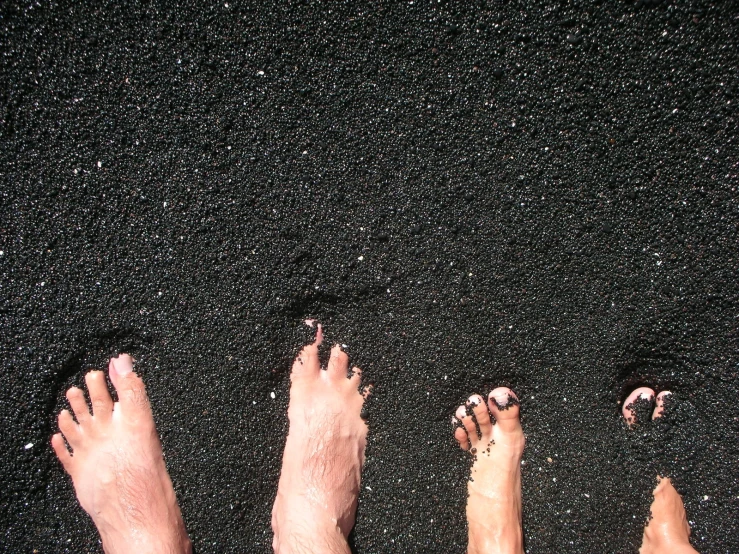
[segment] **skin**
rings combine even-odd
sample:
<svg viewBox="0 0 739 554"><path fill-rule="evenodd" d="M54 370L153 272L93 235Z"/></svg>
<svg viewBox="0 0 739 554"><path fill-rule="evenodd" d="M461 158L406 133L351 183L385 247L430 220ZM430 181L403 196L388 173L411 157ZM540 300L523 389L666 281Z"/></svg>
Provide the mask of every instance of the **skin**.
<svg viewBox="0 0 739 554"><path fill-rule="evenodd" d="M459 406L453 419L454 435L461 448L474 455L468 487L468 501L466 511L468 523L468 554L519 554L523 553L521 476L520 466L526 438L520 425L518 399L509 388L501 387L493 390L486 400L476 394L471 396L465 405Z"/></svg>
<svg viewBox="0 0 739 554"><path fill-rule="evenodd" d="M120 400L113 403L102 371L90 371L85 377L92 407L91 414L82 390L72 386L66 393L73 413L63 409L58 418L60 431L52 437L52 447L72 480L80 504L94 520L107 554L140 553L192 553L191 547L167 470L144 384L134 372L132 358L124 354L110 361L109 374ZM315 342L303 348L292 366L289 414L290 428L283 457L283 465L272 515L275 553L350 553L347 538L354 524L367 434L367 429L360 412L370 389L359 392L362 371L355 367L350 376L348 358L338 345L333 347L327 369L322 371L317 353L323 334L319 324ZM453 420L455 437L461 448L474 456L468 488L468 553L523 553L521 481L520 467L525 441L519 418L518 399L510 389L502 387L492 390L486 400L476 394L459 407ZM645 528L640 554L698 554L689 543L690 530L681 498L668 478L659 477L651 509L652 517ZM639 423L631 406L638 397L656 402L651 419L662 417L667 390L658 395L645 386L632 392L621 409L629 427Z"/></svg>
<svg viewBox="0 0 739 554"><path fill-rule="evenodd" d="M276 499L272 510L273 545L274 551L282 554L289 553L350 553L346 538L354 525L368 427L360 415L368 389L360 395L361 369L354 367L350 378L348 372L348 357L338 345L333 347L327 369L321 369L317 348L322 340L322 330L319 324L315 342L304 347L292 365L290 399L288 411L289 431L283 456L283 462Z"/></svg>
<svg viewBox="0 0 739 554"><path fill-rule="evenodd" d="M651 518L644 530L642 546L639 550L640 554L697 554L696 550L689 543L690 529L681 496L677 492L669 478L658 476L658 484L653 493L654 499L651 506ZM632 392L623 404L622 413L630 428L638 423L636 412L629 407L636 400L640 398L656 403L652 415L652 420L659 418L663 415L665 398L672 394L668 391L660 392L656 397L652 389L645 387L640 387Z"/></svg>
<svg viewBox="0 0 739 554"><path fill-rule="evenodd" d="M90 371L85 378L92 408L90 413L83 391L76 387L69 388L66 395L74 414L62 409L57 421L61 432L52 437L52 447L67 473L71 476L77 497L82 507L92 518L101 536L104 550L108 554L190 554L192 550L164 461L162 450L143 382L133 371L133 361L129 355L124 354L110 360L109 374L120 401L112 402L103 371ZM73 451L68 450L64 438Z"/></svg>

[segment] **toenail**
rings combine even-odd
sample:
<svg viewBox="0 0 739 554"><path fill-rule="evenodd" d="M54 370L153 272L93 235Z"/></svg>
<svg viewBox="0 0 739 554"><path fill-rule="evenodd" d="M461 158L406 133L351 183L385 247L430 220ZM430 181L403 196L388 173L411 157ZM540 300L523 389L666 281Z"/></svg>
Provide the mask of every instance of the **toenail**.
<svg viewBox="0 0 739 554"><path fill-rule="evenodd" d="M133 370L130 358L126 356L127 357L116 357L111 359L111 362L116 371L119 376L123 376L131 372Z"/></svg>
<svg viewBox="0 0 739 554"><path fill-rule="evenodd" d="M510 398L509 394L505 393L493 396L493 398L496 404L499 408L504 408L509 402Z"/></svg>

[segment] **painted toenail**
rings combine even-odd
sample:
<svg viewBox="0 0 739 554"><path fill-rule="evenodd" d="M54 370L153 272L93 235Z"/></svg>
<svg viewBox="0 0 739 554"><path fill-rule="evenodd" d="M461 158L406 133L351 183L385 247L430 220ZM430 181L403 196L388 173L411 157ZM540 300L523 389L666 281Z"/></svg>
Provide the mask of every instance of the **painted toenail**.
<svg viewBox="0 0 739 554"><path fill-rule="evenodd" d="M119 357L113 358L112 357L111 362L116 371L119 376L124 376L132 371L132 366L130 357L126 356Z"/></svg>
<svg viewBox="0 0 739 554"><path fill-rule="evenodd" d="M505 393L500 394L496 395L493 398L496 404L499 408L504 408L509 402L510 398L509 394Z"/></svg>

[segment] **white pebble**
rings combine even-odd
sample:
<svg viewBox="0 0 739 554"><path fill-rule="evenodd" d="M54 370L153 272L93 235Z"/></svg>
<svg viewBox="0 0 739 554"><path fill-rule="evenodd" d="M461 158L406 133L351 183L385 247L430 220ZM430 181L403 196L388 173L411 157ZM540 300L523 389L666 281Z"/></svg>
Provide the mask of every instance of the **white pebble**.
<svg viewBox="0 0 739 554"><path fill-rule="evenodd" d="M102 167L102 161L98 161L97 163L97 167L100 168Z"/></svg>
<svg viewBox="0 0 739 554"><path fill-rule="evenodd" d="M363 256L359 256L358 259L358 261L363 261L364 259L364 257Z"/></svg>
<svg viewBox="0 0 739 554"><path fill-rule="evenodd" d="M271 392L270 395L271 398L274 399L276 398L276 396L275 392Z"/></svg>
<svg viewBox="0 0 739 554"><path fill-rule="evenodd" d="M33 443L29 443L25 445L24 449L27 450L33 447Z"/></svg>

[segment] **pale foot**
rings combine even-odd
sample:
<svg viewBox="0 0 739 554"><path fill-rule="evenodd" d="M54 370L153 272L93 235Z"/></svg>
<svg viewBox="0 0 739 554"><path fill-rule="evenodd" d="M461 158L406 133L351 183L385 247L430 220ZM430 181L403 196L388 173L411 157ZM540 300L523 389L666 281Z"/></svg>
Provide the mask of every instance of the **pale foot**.
<svg viewBox="0 0 739 554"><path fill-rule="evenodd" d="M681 496L674 487L669 478L658 477L658 484L653 493L654 499L651 505L651 517L644 529L642 546L639 550L640 554L698 554L689 543L690 529ZM647 387L640 387L632 392L623 403L622 413L630 427L639 423L637 411L634 406L634 402L641 402L645 404L654 402L654 408L651 414L651 420L657 419L664 414L664 399L672 393L664 391L655 396L655 392Z"/></svg>
<svg viewBox="0 0 739 554"><path fill-rule="evenodd" d="M104 550L108 554L191 553L191 546L165 465L161 447L143 382L132 370L132 359L126 353L110 360L109 373L120 400L114 403L109 393L103 371L91 371L85 377L93 412L91 416L82 390L72 386L66 393L77 423L68 410L62 410L57 421L61 432L52 437L52 448L72 479L80 505L92 518L101 536ZM64 438L72 449L70 454Z"/></svg>
<svg viewBox="0 0 739 554"><path fill-rule="evenodd" d="M489 394L487 402L479 395L471 396L466 405L458 407L453 423L456 427L454 435L463 450L472 452L474 459L468 487L467 519L468 523L468 553L503 554L523 554L521 475L520 467L525 441L519 418L519 403L514 393L508 388L498 387ZM495 418L495 422L491 421L490 413Z"/></svg>
<svg viewBox="0 0 739 554"><path fill-rule="evenodd" d="M273 549L280 553L350 553L346 539L354 524L368 427L360 416L367 391L360 395L361 371L355 367L350 379L348 375L348 357L338 345L333 347L327 369L322 371L318 355L318 347L322 340L322 330L319 324L315 342L304 347L294 362L291 373L290 401L288 410L289 428L277 494L272 513Z"/></svg>

